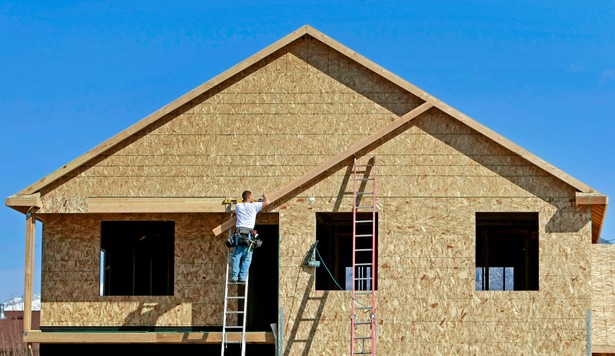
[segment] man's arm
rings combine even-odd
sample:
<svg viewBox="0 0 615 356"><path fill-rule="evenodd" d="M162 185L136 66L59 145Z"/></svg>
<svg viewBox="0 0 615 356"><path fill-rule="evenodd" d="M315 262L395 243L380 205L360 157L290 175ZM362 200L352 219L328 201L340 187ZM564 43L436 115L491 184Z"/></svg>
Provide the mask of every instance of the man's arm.
<svg viewBox="0 0 615 356"><path fill-rule="evenodd" d="M263 196L262 207L264 208L270 204L270 202L268 197L264 192L262 198Z"/></svg>

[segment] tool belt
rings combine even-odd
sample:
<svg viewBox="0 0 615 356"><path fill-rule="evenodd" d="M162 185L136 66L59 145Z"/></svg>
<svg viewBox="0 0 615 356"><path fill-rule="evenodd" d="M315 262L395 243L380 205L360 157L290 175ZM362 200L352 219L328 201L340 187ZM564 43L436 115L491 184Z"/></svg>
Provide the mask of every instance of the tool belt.
<svg viewBox="0 0 615 356"><path fill-rule="evenodd" d="M255 248L261 247L262 244L262 240L256 236L254 236L254 230L242 228L237 228L234 232L232 236L227 239L226 244L227 247L242 246L249 246L251 245Z"/></svg>
<svg viewBox="0 0 615 356"><path fill-rule="evenodd" d="M236 229L234 235L236 239L236 245L241 246L249 246L251 243L252 238L253 234L253 230L249 229L239 228L240 229Z"/></svg>

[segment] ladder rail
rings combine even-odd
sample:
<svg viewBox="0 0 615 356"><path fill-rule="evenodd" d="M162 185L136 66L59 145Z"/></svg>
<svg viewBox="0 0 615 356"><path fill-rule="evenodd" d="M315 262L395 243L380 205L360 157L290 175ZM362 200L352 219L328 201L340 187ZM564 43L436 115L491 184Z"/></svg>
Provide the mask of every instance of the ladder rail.
<svg viewBox="0 0 615 356"><path fill-rule="evenodd" d="M356 237L357 205L358 205L357 198L357 163L355 157L354 161L353 172L353 197L352 232L353 236L352 243L352 261L351 284L351 295L352 299L351 304L351 336L350 343L351 349L350 356L354 355L355 333L356 322L355 305L355 284L356 252L355 254L356 246Z"/></svg>
<svg viewBox="0 0 615 356"><path fill-rule="evenodd" d="M227 248L227 259L225 279L225 291L224 300L223 321L222 334L221 343L222 341L221 348L221 356L224 356L225 348L226 350L227 341L226 337L228 336L226 334L227 324L228 296L229 282L228 278L229 274L230 258L230 250L231 249ZM231 233L229 230L229 235Z"/></svg>
<svg viewBox="0 0 615 356"><path fill-rule="evenodd" d="M234 282L230 283L229 276L232 269L232 260L231 249L227 247L227 255L225 281L224 307L223 316L222 336L221 341L221 356L225 356L225 351L228 344L227 333L227 329L237 329L241 328L241 337L240 339L241 355L245 356L246 348L246 335L247 309L249 274L246 278L245 283L238 283ZM229 311L229 300L236 300L238 309L239 309L239 301L243 298L243 310L235 310ZM227 318L231 315L235 315L238 322L242 320L241 325L227 325ZM229 285L235 285L237 289L236 295L232 296L229 296ZM239 296L239 289L241 285L243 285L244 291L243 296ZM229 229L229 238L232 237L232 229ZM233 216L233 211L231 206L231 219ZM243 313L241 319L238 316Z"/></svg>
<svg viewBox="0 0 615 356"><path fill-rule="evenodd" d="M241 356L245 356L246 342L246 334L247 312L247 308L248 292L249 274L247 275L244 287L244 293L243 314L242 330L241 339Z"/></svg>
<svg viewBox="0 0 615 356"><path fill-rule="evenodd" d="M352 283L351 322L351 356L362 354L376 356L376 348L375 292L376 270L376 219L377 207L376 200L377 194L376 185L376 163L375 156L370 164L357 164L357 159L354 160L353 173L353 209L352 270L351 279ZM371 220L365 216L358 219L359 210L363 210L363 214L371 213ZM357 248L357 238L362 238L361 248ZM355 299L361 295L365 298L360 302ZM358 223L362 226L362 233L358 233ZM372 182L371 192L368 187L368 180ZM362 201L361 198L370 198L368 202ZM364 229L370 228L371 223L371 234ZM372 242L371 246L367 246L368 241ZM367 326L371 327L368 334L367 330ZM360 319L357 311L361 312ZM369 257L371 262L366 262ZM361 254L358 259L357 253ZM359 172L363 176L358 176Z"/></svg>
<svg viewBox="0 0 615 356"><path fill-rule="evenodd" d="M372 265L370 273L371 279L371 304L372 308L370 316L371 324L371 331L372 343L371 347L372 355L375 356L376 352L376 340L377 342L375 312L376 307L375 292L375 285L377 280L376 275L376 243L376 212L377 208L376 199L377 195L376 172L377 168L375 163L375 157L374 157L372 174L373 178L372 199L372 203L373 207L372 212L372 257L371 259Z"/></svg>

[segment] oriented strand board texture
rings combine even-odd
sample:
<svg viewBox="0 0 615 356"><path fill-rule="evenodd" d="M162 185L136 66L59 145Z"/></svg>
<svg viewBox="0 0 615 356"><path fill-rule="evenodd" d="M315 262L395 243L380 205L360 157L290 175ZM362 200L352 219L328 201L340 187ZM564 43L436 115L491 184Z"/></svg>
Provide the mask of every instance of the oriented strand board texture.
<svg viewBox="0 0 615 356"><path fill-rule="evenodd" d="M558 209L537 199L509 198L499 200L486 198L439 198L429 201L422 198L399 199L382 197L379 219L380 230L378 312L378 350L386 355L443 354L581 354L585 347L585 312L589 306L589 229L581 222L579 232L553 232L548 222L558 218ZM323 292L312 291L310 276L298 267L303 254L313 240L314 222L313 212L332 210L333 204L324 202L286 208L281 218L281 262L282 266L281 299L287 316L285 333L291 337L286 343L288 355L300 354L305 344L302 340L312 329L312 317L320 321L313 335L309 354L342 354L348 352L350 300L345 292L329 292L323 309L319 312ZM474 211L528 211L540 212L540 292L479 292L474 290ZM351 202L345 202L340 209L346 212ZM561 210L575 211L564 205ZM295 229L305 223L305 228Z"/></svg>
<svg viewBox="0 0 615 356"><path fill-rule="evenodd" d="M592 272L591 279L592 289L591 312L591 337L592 345L601 346L615 346L615 306L615 245L601 244L592 245Z"/></svg>
<svg viewBox="0 0 615 356"><path fill-rule="evenodd" d="M228 218L228 214L52 214L45 217L43 236L41 326L210 326L221 325L222 318L226 259L226 250L223 237L214 238L210 232L213 227ZM175 257L174 296L153 297L139 296L122 297L118 296L100 296L100 230L102 221L118 221L122 220L145 221L151 220L164 221L175 221ZM261 214L256 223L265 224L277 223L277 214Z"/></svg>
<svg viewBox="0 0 615 356"><path fill-rule="evenodd" d="M440 354L539 354L578 355L585 352L585 312L590 306L590 208L574 206L575 190L444 114L434 111L415 121L409 129L377 149L379 228L378 353L385 355ZM243 189L274 191L302 176L308 170L422 103L418 99L308 37L268 57L258 66L216 91L208 93L157 125L44 191L44 213L85 213L89 197L212 197L235 196ZM280 306L285 309L284 354L336 355L349 353L350 300L347 293L314 291L314 278L301 267L303 256L315 239L315 212L351 211L349 169L342 169L280 206ZM475 212L539 212L540 222L540 290L531 292L475 292ZM43 323L66 326L76 322L68 312L80 307L81 323L110 320L100 312L108 309L118 323L135 310L140 315L155 307L130 299L110 300L97 309L97 260L57 261L59 267L43 274ZM167 325L209 325L219 319L222 297L194 286L188 295L145 299L144 303L159 303L166 313L155 321ZM44 249L59 251L77 249L84 254L96 254L97 217L85 217L81 223L67 225L68 233L55 233L56 240L47 238ZM198 243L200 253L176 258L185 262L186 284L192 284L207 271L192 263L222 268L221 247ZM69 291L70 282L55 288L51 278L61 279L67 270L91 285L89 294ZM204 214L179 216L201 233L219 218ZM182 232L181 242L190 245L199 235ZM57 263L49 257L44 259L44 270ZM135 324L153 322L149 319L136 318ZM65 238L76 245L62 247ZM316 197L314 204L307 201L308 196ZM57 248L47 244L58 241Z"/></svg>
<svg viewBox="0 0 615 356"><path fill-rule="evenodd" d="M134 137L99 159L74 172L42 192L44 208L39 212L87 212L87 198L92 197L213 197L236 196L245 186L272 191L297 179L318 164L391 121L421 104L419 99L307 36L266 59L255 68L241 74L216 91L204 95L141 134Z"/></svg>

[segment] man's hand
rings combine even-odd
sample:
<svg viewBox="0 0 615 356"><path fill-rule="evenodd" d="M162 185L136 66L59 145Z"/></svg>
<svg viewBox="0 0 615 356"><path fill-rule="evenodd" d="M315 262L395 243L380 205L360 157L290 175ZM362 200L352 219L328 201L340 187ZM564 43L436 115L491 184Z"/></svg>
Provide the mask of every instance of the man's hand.
<svg viewBox="0 0 615 356"><path fill-rule="evenodd" d="M264 192L262 196L263 197L263 201L262 204L263 208L269 205L270 203L270 202L266 194Z"/></svg>

